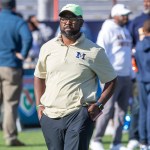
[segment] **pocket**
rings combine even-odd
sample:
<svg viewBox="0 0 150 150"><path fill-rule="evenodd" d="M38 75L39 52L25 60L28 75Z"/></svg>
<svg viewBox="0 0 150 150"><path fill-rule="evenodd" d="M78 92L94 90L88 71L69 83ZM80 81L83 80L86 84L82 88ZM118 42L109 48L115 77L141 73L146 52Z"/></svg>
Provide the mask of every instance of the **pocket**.
<svg viewBox="0 0 150 150"><path fill-rule="evenodd" d="M90 116L88 112L88 108L87 107L83 107L85 114L89 119L90 117Z"/></svg>
<svg viewBox="0 0 150 150"><path fill-rule="evenodd" d="M44 116L44 113L43 113L39 121L41 125L42 120Z"/></svg>
<svg viewBox="0 0 150 150"><path fill-rule="evenodd" d="M93 120L92 120L88 111L88 107L82 107L86 110L84 111L87 117L87 119L88 119L93 122L95 121Z"/></svg>

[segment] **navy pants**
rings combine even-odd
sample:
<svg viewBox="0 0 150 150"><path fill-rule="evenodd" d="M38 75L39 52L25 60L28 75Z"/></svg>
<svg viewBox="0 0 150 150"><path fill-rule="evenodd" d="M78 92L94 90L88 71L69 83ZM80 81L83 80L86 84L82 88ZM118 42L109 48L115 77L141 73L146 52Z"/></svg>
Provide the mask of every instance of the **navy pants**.
<svg viewBox="0 0 150 150"><path fill-rule="evenodd" d="M89 144L93 131L94 127L94 123L90 118L86 107L82 107L81 109L74 112L62 118L55 118L57 119L50 118L45 115L43 115L40 121L43 133L48 149L49 150L88 150Z"/></svg>
<svg viewBox="0 0 150 150"><path fill-rule="evenodd" d="M140 139L140 143L145 144L146 144L150 145L150 83L147 83L139 82L139 103L140 101L139 110L139 131Z"/></svg>

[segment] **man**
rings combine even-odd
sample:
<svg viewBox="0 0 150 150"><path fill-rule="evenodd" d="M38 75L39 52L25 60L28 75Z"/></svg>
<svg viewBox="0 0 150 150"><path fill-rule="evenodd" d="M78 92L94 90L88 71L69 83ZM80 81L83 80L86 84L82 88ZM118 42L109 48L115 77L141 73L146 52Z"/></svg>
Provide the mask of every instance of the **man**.
<svg viewBox="0 0 150 150"><path fill-rule="evenodd" d="M22 86L22 73L23 75L22 66L22 62L26 57L31 46L32 42L32 37L27 25L23 19L15 14L14 10L16 5L15 0L1 0L2 10L0 14L0 102L1 104L3 100L4 105L3 128L6 145L11 146L23 146L24 144L17 139L17 130L16 125L17 113L17 109L20 97Z"/></svg>
<svg viewBox="0 0 150 150"><path fill-rule="evenodd" d="M142 30L143 24L146 20L150 19L150 0L143 0L144 9L142 13L138 16L132 20L129 26L129 28L131 35L133 39L133 46L135 46L138 41L143 39L143 34Z"/></svg>
<svg viewBox="0 0 150 150"><path fill-rule="evenodd" d="M115 5L114 5L111 11L111 15L112 19L109 19L104 22L100 31L98 35L97 42L97 44L103 47L106 51L106 53L118 76L118 82L117 86L113 95L105 106L105 109L103 110L103 114L97 119L95 131L93 137L91 141L91 149L94 150L104 150L104 148L102 144L102 137L104 136L107 125L109 120L112 116L112 115L114 111L114 129L113 142L111 146L110 147L111 150L124 150L126 149L121 143L123 124L124 126L124 118L126 114L128 105L128 101L130 96L131 84L130 73L131 75L131 37L129 33L129 32L125 26L128 21L128 17L131 12L129 9L127 9L125 5L121 4L117 4Z"/></svg>
<svg viewBox="0 0 150 150"><path fill-rule="evenodd" d="M150 20L150 0L143 0L143 2L144 8L142 13L138 16L133 19L129 25L129 29L133 40L133 53L132 62L135 62L134 58L135 48L136 45L138 41L140 41L144 38L143 29L142 30L143 25L146 20ZM138 147L139 141L138 125L139 115L139 102L138 93L137 84L136 80L134 80L135 82L133 84L133 91L137 91L137 92L133 92L133 102L131 114L131 122L130 127L128 149L132 150ZM136 75L137 71L137 66L132 66L134 67L133 69L135 72ZM134 65L133 63L132 65Z"/></svg>
<svg viewBox="0 0 150 150"><path fill-rule="evenodd" d="M136 46L135 50L136 49L135 57L137 64L138 67L137 78L139 93L139 131L140 150L150 150L150 110L150 19L145 21L143 27L143 31L145 36L144 39L138 42L137 42Z"/></svg>
<svg viewBox="0 0 150 150"><path fill-rule="evenodd" d="M34 26L35 24L35 28L36 26L42 36L43 42L44 43L51 39L51 37L53 33L53 31L51 27L46 25L46 24L39 21L35 15L31 15L31 17L30 15L28 21L29 19L31 23L32 22Z"/></svg>
<svg viewBox="0 0 150 150"><path fill-rule="evenodd" d="M59 14L60 18L60 26L61 34L44 44L41 49L38 62L34 73L35 77L35 88L36 102L38 110L38 115L40 122L47 146L49 150L88 150L89 143L93 130L94 126L94 122L91 120L95 120L102 112L103 107L113 93L116 83L116 75L104 51L104 49L94 43L86 38L85 38L84 34L80 32L80 30L83 24L83 17L82 10L80 6L75 4L68 4L62 8ZM105 87L100 97L97 95L98 77L102 83L105 83Z"/></svg>

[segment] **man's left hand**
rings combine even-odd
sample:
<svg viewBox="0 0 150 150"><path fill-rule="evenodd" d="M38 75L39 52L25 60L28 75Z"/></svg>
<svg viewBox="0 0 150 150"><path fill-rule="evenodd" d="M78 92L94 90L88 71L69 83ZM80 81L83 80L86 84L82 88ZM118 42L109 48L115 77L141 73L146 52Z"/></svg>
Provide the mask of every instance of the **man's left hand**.
<svg viewBox="0 0 150 150"><path fill-rule="evenodd" d="M88 108L88 112L91 119L91 120L95 121L102 113L102 112L96 104L94 103L95 104L91 104Z"/></svg>

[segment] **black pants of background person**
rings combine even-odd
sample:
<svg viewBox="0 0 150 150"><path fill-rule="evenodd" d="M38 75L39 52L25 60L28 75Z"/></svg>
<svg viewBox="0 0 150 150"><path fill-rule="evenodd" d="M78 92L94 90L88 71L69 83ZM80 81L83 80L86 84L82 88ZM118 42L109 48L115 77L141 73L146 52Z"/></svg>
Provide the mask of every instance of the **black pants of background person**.
<svg viewBox="0 0 150 150"><path fill-rule="evenodd" d="M138 129L139 125L138 120L139 122L139 95L137 81L133 80L132 89L132 94L133 100L131 108L131 121L129 131L129 140L135 140L139 141L139 134Z"/></svg>
<svg viewBox="0 0 150 150"><path fill-rule="evenodd" d="M53 119L48 117L45 115L43 115L40 121L42 130L44 135L45 140L48 148L48 150L88 150L89 148L89 144L93 131L94 127L94 123L89 117L88 112L86 107L82 107L80 110L76 111L73 113L62 118L57 119Z"/></svg>
<svg viewBox="0 0 150 150"><path fill-rule="evenodd" d="M137 96L137 98L135 97L133 101L135 101L132 103L134 103L132 108L130 109L132 109L131 112L131 121L129 131L129 140L135 140L139 141L138 125L139 123L138 124L139 118L139 101Z"/></svg>

